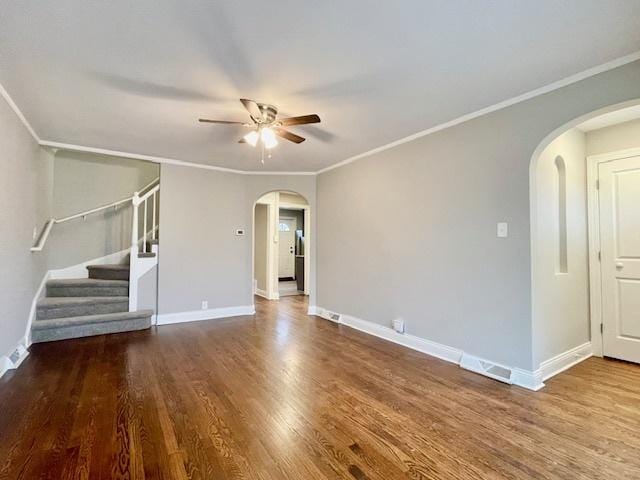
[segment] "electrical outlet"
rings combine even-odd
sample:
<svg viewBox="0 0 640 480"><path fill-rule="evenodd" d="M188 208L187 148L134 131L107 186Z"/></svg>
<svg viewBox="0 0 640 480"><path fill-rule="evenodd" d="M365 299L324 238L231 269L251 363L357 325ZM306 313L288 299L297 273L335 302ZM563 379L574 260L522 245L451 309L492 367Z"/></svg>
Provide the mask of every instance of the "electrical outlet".
<svg viewBox="0 0 640 480"><path fill-rule="evenodd" d="M207 310L208 308L208 301L202 301L201 309L203 310Z"/></svg>
<svg viewBox="0 0 640 480"><path fill-rule="evenodd" d="M405 329L404 321L401 317L396 319L392 320L392 329L399 333L404 333Z"/></svg>

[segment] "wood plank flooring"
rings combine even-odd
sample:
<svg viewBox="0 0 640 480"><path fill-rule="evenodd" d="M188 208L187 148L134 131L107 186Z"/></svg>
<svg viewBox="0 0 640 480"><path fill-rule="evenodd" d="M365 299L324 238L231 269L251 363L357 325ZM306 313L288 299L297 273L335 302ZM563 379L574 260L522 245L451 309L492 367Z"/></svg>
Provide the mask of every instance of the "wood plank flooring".
<svg viewBox="0 0 640 480"><path fill-rule="evenodd" d="M549 381L546 389L537 393L510 387L433 358L306 314L305 297L287 297L276 303L258 299L256 316L166 326L146 331L34 345L24 365L0 379L0 479L275 479L372 479L640 479L640 366L593 358Z"/></svg>

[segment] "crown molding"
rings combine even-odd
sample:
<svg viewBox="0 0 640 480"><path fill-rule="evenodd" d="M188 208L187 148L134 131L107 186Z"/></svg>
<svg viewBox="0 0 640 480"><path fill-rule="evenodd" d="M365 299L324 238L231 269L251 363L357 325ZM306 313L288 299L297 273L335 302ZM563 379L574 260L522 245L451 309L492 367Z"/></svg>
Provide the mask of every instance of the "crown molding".
<svg viewBox="0 0 640 480"><path fill-rule="evenodd" d="M13 100L2 84L0 82L0 96L2 96L9 106L14 112L37 143L41 142L40 138L25 117L17 105Z"/></svg>
<svg viewBox="0 0 640 480"><path fill-rule="evenodd" d="M317 171L248 171L203 164L156 156L132 153L46 140L41 140L4 87L0 83L0 94L19 118L35 140L43 147L54 149L99 154L140 160L163 164L168 164L245 175L318 175L345 166L358 160L412 141L511 106L564 87L596 75L636 61L640 59L640 50L630 54L591 68L544 86L443 123L437 125L346 159Z"/></svg>
<svg viewBox="0 0 640 480"><path fill-rule="evenodd" d="M358 160L429 135L511 106L564 87L596 75L636 61L640 59L640 50L630 54L591 68L552 83L470 113L441 124L437 125L400 139L354 156L348 158L342 161L319 170L315 173L321 174L349 164Z"/></svg>
<svg viewBox="0 0 640 480"><path fill-rule="evenodd" d="M248 175L316 175L316 172L276 171L247 171L197 163L162 157L118 151L100 148L57 142L43 140L38 143L43 147L60 150L89 153L147 161L155 163L164 164L218 171L237 174Z"/></svg>

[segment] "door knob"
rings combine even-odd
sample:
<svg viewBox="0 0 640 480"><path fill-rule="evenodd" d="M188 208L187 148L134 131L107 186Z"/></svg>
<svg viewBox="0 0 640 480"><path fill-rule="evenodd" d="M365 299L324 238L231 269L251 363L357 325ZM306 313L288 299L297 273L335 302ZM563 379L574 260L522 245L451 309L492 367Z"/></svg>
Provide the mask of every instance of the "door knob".
<svg viewBox="0 0 640 480"><path fill-rule="evenodd" d="M616 262L615 266L617 268L615 269L620 269L624 268L624 264L621 262Z"/></svg>

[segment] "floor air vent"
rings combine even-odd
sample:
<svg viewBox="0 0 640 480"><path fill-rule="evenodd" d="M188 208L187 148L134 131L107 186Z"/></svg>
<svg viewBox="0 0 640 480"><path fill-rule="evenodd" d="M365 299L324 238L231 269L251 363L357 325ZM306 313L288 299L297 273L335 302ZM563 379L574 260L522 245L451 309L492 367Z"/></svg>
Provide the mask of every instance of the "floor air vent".
<svg viewBox="0 0 640 480"><path fill-rule="evenodd" d="M460 362L460 366L465 369L475 372L508 384L512 384L512 370L506 367L501 366L491 362L464 353Z"/></svg>

